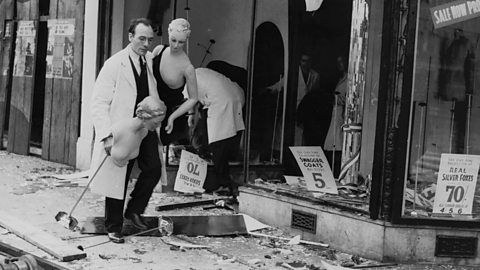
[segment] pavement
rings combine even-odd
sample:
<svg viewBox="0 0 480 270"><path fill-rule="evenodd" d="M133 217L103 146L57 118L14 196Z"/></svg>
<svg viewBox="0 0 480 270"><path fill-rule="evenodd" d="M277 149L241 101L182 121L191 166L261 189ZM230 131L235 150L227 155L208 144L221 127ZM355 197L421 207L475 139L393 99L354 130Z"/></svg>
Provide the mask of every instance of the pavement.
<svg viewBox="0 0 480 270"><path fill-rule="evenodd" d="M446 265L394 265L379 267L383 264L353 255L340 252L330 248L299 244L295 240L289 241L253 236L247 234L222 237L199 236L191 237L176 235L159 237L135 236L127 238L125 244L115 244L110 242L96 245L109 239L104 235L87 235L68 230L56 221L54 217L60 211L69 212L76 200L83 190L87 179L59 180L58 175L69 175L80 173L72 167L43 160L34 156L23 156L0 151L0 210L60 239L74 247L90 247L85 250L86 258L69 262L62 262L0 226L0 241L53 262L68 269L126 269L130 270L145 269L227 270L246 269L332 269L336 270L357 268L368 269L400 269L404 270L451 269L475 269L475 268ZM198 197L186 196L176 193L162 193L159 186L152 196L144 215L230 215L236 212L228 209L218 208L205 210L202 206L158 212L154 207L159 205L209 199L213 196L205 194ZM88 216L103 216L104 198L88 191L72 215L78 219L81 225ZM286 238L295 237L290 232L271 227L258 231L264 234ZM206 248L189 248L190 244L206 246ZM171 245L172 242L183 243L179 246Z"/></svg>

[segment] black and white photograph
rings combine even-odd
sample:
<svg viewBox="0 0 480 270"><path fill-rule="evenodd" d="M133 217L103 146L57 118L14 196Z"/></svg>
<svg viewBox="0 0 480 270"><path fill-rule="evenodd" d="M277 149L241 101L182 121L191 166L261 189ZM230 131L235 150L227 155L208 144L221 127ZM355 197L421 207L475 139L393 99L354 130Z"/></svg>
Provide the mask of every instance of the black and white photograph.
<svg viewBox="0 0 480 270"><path fill-rule="evenodd" d="M11 270L138 270L339 270L358 269L391 270L471 270L480 269L480 151L480 78L480 0L14 0L2 0L0 10L0 269Z"/></svg>

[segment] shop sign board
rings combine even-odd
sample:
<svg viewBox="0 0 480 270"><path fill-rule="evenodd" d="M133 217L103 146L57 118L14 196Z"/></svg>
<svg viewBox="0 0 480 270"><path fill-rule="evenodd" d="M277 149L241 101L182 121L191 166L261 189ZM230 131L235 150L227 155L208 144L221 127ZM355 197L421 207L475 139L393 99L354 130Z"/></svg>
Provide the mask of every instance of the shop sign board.
<svg viewBox="0 0 480 270"><path fill-rule="evenodd" d="M301 170L305 180L307 189L313 192L315 197L319 197L323 193L338 194L337 186L330 167L322 148L317 146L308 147L304 146L290 147L290 148Z"/></svg>
<svg viewBox="0 0 480 270"><path fill-rule="evenodd" d="M206 161L201 158L197 155L189 152L185 150L182 150L181 155L179 166L174 186L174 190L180 192L189 193L193 193L197 192L201 193L205 191L203 188L207 173L207 169L208 165Z"/></svg>
<svg viewBox="0 0 480 270"><path fill-rule="evenodd" d="M458 0L460 1L455 1L444 4L430 8L431 18L432 16L433 24L435 29L465 21L470 19L475 18L480 16L480 0L474 0L470 1L462 0Z"/></svg>
<svg viewBox="0 0 480 270"><path fill-rule="evenodd" d="M72 79L73 74L74 54L75 19L50 19L48 22L48 37L46 61L47 65L46 70L46 78L55 78Z"/></svg>
<svg viewBox="0 0 480 270"><path fill-rule="evenodd" d="M480 156L474 155L448 154L442 154L440 164L437 180L436 194L434 200L433 213L446 214L472 214L473 200L477 181L477 177L480 163Z"/></svg>

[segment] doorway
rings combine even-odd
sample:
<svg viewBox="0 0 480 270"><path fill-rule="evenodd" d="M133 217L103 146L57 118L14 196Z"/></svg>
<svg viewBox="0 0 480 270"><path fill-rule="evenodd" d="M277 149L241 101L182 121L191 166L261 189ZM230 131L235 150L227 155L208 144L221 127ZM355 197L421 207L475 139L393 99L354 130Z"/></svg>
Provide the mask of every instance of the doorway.
<svg viewBox="0 0 480 270"><path fill-rule="evenodd" d="M30 141L30 154L41 155L43 133L44 113L45 91L46 62L48 34L47 21L40 21L38 26L37 47L35 73L35 83L33 99L31 130Z"/></svg>

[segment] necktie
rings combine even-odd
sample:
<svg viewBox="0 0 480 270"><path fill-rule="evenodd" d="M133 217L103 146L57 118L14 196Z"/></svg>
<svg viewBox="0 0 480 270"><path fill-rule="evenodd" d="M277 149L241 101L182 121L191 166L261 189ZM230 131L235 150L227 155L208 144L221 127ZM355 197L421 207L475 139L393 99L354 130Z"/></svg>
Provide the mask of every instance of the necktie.
<svg viewBox="0 0 480 270"><path fill-rule="evenodd" d="M145 63L143 59L144 58L140 56L139 58L139 62L141 70L140 74L141 76L144 72L145 74L146 68Z"/></svg>

